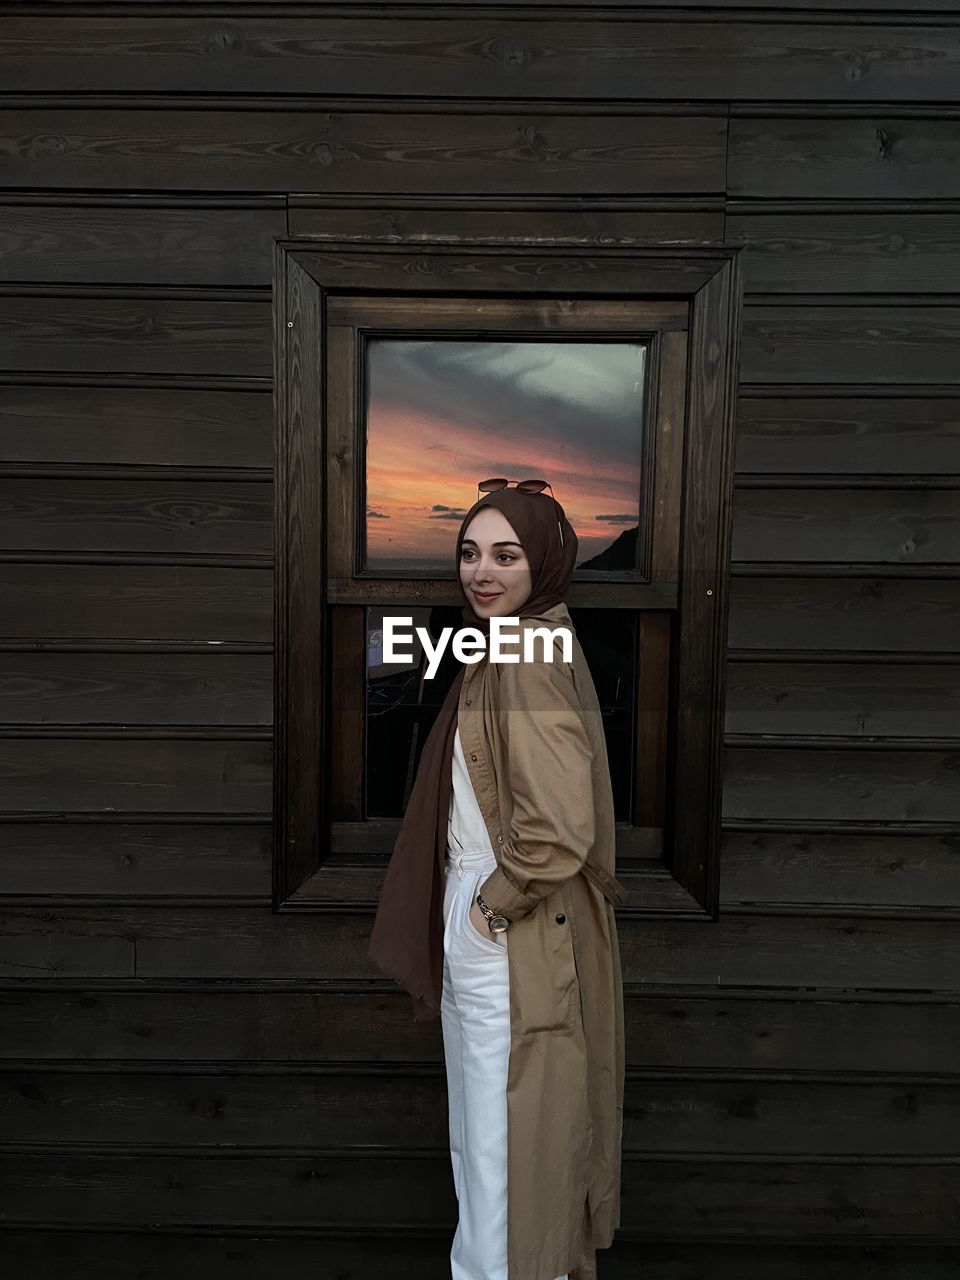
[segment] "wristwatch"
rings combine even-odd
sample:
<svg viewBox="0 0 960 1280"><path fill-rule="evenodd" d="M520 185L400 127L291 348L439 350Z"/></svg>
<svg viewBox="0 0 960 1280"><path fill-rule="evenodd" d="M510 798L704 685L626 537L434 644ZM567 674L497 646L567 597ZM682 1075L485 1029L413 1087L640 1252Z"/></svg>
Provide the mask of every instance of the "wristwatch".
<svg viewBox="0 0 960 1280"><path fill-rule="evenodd" d="M487 921L488 927L493 934L504 932L508 929L511 922L504 916L496 914L484 901L481 894L479 892L476 897L477 904Z"/></svg>

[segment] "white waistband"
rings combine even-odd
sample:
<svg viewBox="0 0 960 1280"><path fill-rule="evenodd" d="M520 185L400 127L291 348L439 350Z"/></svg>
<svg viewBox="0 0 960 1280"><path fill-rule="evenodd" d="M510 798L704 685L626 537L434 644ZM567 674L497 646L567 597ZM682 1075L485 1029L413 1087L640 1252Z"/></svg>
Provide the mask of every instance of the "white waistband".
<svg viewBox="0 0 960 1280"><path fill-rule="evenodd" d="M459 869L484 870L496 870L497 863L495 853L489 847L472 850L453 850L447 846L445 862L449 865L456 865Z"/></svg>

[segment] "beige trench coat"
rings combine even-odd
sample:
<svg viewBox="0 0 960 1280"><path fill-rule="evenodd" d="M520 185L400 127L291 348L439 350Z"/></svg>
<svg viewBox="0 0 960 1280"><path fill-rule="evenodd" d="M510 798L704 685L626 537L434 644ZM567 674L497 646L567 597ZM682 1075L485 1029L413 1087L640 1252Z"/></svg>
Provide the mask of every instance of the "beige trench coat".
<svg viewBox="0 0 960 1280"><path fill-rule="evenodd" d="M563 663L559 640L554 643L554 662L544 662L539 640L536 663L496 664L486 656L465 668L458 711L462 747L498 866L479 887L486 904L512 921L506 937L509 970L511 1043L508 1073L508 1280L550 1280L569 1271L572 1280L589 1280L596 1275L594 1249L609 1247L619 1221L624 1059L622 976L613 904L627 895L616 878L613 800L600 710L594 686L565 603L556 605L535 619L520 618L520 636L530 628L568 626L573 638L571 664Z"/></svg>

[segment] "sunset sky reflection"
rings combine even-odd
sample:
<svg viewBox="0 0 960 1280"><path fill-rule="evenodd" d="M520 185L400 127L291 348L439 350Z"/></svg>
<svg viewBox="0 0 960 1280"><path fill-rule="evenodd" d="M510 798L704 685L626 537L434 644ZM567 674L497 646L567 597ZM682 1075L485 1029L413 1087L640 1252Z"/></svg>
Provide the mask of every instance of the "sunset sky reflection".
<svg viewBox="0 0 960 1280"><path fill-rule="evenodd" d="M625 530L638 526L645 347L635 343L444 340L375 339L367 347L367 568L372 569L451 569L457 529L464 513L477 498L476 482L490 476L548 479L580 539L580 564L607 548Z"/></svg>

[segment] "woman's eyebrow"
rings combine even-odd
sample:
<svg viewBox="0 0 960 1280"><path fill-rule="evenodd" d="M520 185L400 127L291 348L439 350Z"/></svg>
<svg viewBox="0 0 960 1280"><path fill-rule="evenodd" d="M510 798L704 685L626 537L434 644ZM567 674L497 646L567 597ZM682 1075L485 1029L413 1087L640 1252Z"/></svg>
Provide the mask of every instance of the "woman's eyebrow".
<svg viewBox="0 0 960 1280"><path fill-rule="evenodd" d="M515 546L523 548L519 542L511 541L503 541L501 542L496 542L490 545L497 546ZM474 546L478 545L473 539L465 538L462 542L462 546L468 543Z"/></svg>

